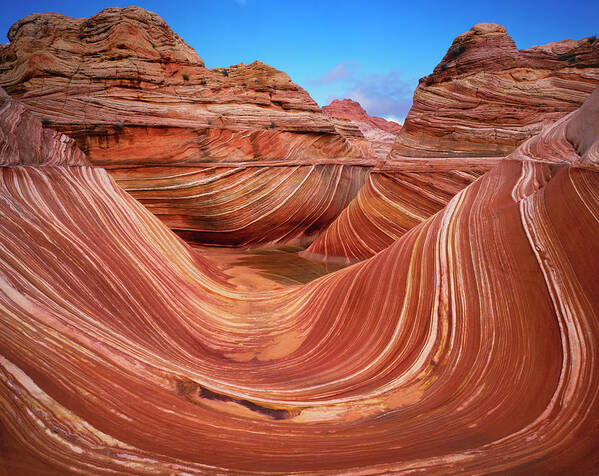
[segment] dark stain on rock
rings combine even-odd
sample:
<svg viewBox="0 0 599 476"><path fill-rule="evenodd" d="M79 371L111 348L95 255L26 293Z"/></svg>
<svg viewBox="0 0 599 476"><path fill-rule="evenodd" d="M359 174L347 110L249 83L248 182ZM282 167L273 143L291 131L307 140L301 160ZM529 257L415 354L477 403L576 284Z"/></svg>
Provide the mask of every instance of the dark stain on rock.
<svg viewBox="0 0 599 476"><path fill-rule="evenodd" d="M199 404L197 397L208 400L227 402L232 402L243 406L254 412L270 417L275 420L282 420L294 417L299 414L301 410L276 409L260 405L249 400L236 398L210 390L201 386L192 380L186 379L176 379L176 391L179 396L192 403Z"/></svg>

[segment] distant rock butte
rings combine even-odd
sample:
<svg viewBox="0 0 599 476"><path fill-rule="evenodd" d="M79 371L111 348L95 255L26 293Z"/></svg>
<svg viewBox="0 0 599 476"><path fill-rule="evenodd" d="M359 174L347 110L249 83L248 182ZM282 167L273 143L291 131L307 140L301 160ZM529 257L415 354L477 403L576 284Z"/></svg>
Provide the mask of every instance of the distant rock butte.
<svg viewBox="0 0 599 476"><path fill-rule="evenodd" d="M370 142L375 156L380 159L386 158L392 146L395 141L396 135L401 129L401 125L392 121L388 121L382 118L378 117L369 116L359 103L350 99L345 99L341 100L333 100L328 106L324 106L322 110L325 114L335 120L339 130L343 133L343 124L338 121L349 121L357 126L364 137ZM352 137L348 135L348 140L352 141Z"/></svg>
<svg viewBox="0 0 599 476"><path fill-rule="evenodd" d="M369 115L362 107L359 102L348 99L339 100L335 99L328 105L323 107L322 110L327 116L341 119L345 119L365 123L384 131L396 134L401 130L401 125L393 121L389 121L379 117Z"/></svg>
<svg viewBox="0 0 599 476"><path fill-rule="evenodd" d="M456 38L442 60L430 75L422 78L414 94L413 105L393 147L390 158L409 157L505 156L527 139L537 134L546 126L579 107L599 82L599 42L566 40L519 50L503 26L490 23L481 23Z"/></svg>
<svg viewBox="0 0 599 476"><path fill-rule="evenodd" d="M302 88L293 83L286 74L260 62L208 70L199 56L157 15L137 7L109 8L89 18L74 19L55 13L33 14L15 23L8 32L9 44L0 47L0 85L12 96L22 101L31 113L50 127L73 137L94 165L105 167L118 183L143 203L172 228L192 241L238 245L301 241L317 233L339 214L363 183L369 166L374 163L374 151L356 124L331 120Z"/></svg>

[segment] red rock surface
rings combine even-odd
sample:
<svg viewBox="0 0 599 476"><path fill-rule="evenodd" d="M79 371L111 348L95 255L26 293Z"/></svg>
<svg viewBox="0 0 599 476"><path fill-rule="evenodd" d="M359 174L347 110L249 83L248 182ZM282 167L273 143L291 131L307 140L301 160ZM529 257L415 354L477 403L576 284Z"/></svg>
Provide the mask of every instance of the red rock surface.
<svg viewBox="0 0 599 476"><path fill-rule="evenodd" d="M333 100L328 106L324 106L322 110L325 114L335 120L337 127L340 132L345 133L348 140L352 140L351 135L346 133L343 128L344 122L349 121L350 124L356 125L362 134L358 138L358 146L360 146L362 138L368 140L372 147L372 154L380 159L385 159L388 155L395 140L397 134L401 128L400 124L377 117L369 116L359 103L349 99L342 100Z"/></svg>
<svg viewBox="0 0 599 476"><path fill-rule="evenodd" d="M323 107L322 110L327 116L339 119L344 119L352 121L365 123L384 131L396 134L401 130L401 125L393 121L389 121L379 117L368 115L359 102L348 99L339 100L335 99L328 105Z"/></svg>
<svg viewBox="0 0 599 476"><path fill-rule="evenodd" d="M488 158L480 159L406 160L401 163L379 167L371 171L365 184L351 202L331 224L301 255L309 259L339 262L348 264L369 258L392 244L412 228L430 217L445 207L452 197L494 166L498 162Z"/></svg>
<svg viewBox="0 0 599 476"><path fill-rule="evenodd" d="M41 132L41 126L14 127L29 122L21 110L4 97L0 111L0 164L0 197L0 466L5 474L128 473L244 474L509 473L546 474L593 474L599 464L597 416L599 409L599 242L593 238L599 233L598 92L585 107L454 196L443 210L418 225L377 256L303 285L262 293L236 289L208 260L196 254L132 197L122 191L102 168L71 164L74 150L61 147L69 139ZM28 149L29 135L43 139L36 165L14 161L14 143Z"/></svg>
<svg viewBox="0 0 599 476"><path fill-rule="evenodd" d="M519 50L503 26L490 23L481 23L456 38L445 56L430 76L422 78L414 94L413 104L391 153L391 158L408 157L505 156L521 143L540 132L543 128L579 107L599 83L599 42L566 40ZM466 49L460 53L460 46Z"/></svg>
<svg viewBox="0 0 599 476"><path fill-rule="evenodd" d="M207 168L158 166L151 169L109 169L113 177L134 197L142 203L168 226L189 242L237 246L281 243L301 245L330 224L352 199L366 179L369 169L365 167L336 164L293 166L211 167Z"/></svg>
<svg viewBox="0 0 599 476"><path fill-rule="evenodd" d="M286 74L260 62L215 69L206 69L200 57L155 14L136 7L106 9L90 18L74 19L55 13L34 14L19 21L8 31L9 44L0 47L0 85L12 96L19 99L37 118L49 121L48 127L63 132L75 139L92 164L104 167L118 182L181 234L209 243L254 244L308 240L340 213L362 184L372 157L371 147L355 124L338 125L324 114L305 91L293 83ZM244 195L234 189L239 185L257 190L256 195ZM242 209L236 218L226 218ZM276 223L287 222L285 226L271 226Z"/></svg>
<svg viewBox="0 0 599 476"><path fill-rule="evenodd" d="M0 114L7 125L0 130L0 166L47 165L90 165L85 156L75 145L75 141L51 129L41 127L40 121L28 114L24 114L26 109L23 104L12 100L0 87Z"/></svg>

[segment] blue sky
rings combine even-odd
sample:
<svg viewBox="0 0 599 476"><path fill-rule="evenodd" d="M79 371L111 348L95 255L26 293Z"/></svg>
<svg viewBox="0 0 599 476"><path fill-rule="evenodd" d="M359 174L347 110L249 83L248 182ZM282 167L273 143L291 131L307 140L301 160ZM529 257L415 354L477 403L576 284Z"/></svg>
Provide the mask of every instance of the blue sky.
<svg viewBox="0 0 599 476"><path fill-rule="evenodd" d="M505 26L519 48L565 39L576 39L599 34L599 0L539 1L483 1L445 2L430 0L403 2L399 1L255 0L199 0L125 1L67 0L61 1L33 0L9 1L3 0L0 6L0 27L3 43L8 29L16 20L34 12L55 11L74 17L87 17L106 7L136 5L156 12L199 53L208 67L221 67L260 60L288 73L293 81L305 88L320 105L326 105L334 98L350 97L361 102L370 114L395 118L402 121L410 107L413 93L419 78L430 73L444 55L454 38L478 22L495 22Z"/></svg>

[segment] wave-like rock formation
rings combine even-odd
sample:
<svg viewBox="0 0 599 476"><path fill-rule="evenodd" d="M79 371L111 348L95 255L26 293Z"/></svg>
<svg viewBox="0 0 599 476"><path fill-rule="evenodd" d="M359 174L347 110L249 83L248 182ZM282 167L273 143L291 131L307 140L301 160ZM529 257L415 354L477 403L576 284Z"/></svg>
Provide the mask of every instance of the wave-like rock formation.
<svg viewBox="0 0 599 476"><path fill-rule="evenodd" d="M375 116L369 116L359 103L349 99L343 100L334 100L328 105L323 107L322 110L327 116L339 121L348 121L358 127L362 134L357 138L359 146L363 138L369 141L372 147L372 152L378 159L386 159L396 138L396 134L401 130L401 125ZM344 131L343 124L337 121L336 123L340 132ZM353 140L351 133L347 135L348 140Z"/></svg>
<svg viewBox="0 0 599 476"><path fill-rule="evenodd" d="M411 229L445 207L455 195L495 165L497 161L487 158L478 159L437 159L429 161L422 159L411 160L380 166L371 171L365 184L351 202L331 224L301 255L313 260L338 261L348 264L369 258L392 244Z"/></svg>
<svg viewBox="0 0 599 476"><path fill-rule="evenodd" d="M133 196L188 242L238 246L262 245L273 242L302 245L328 226L351 201L367 178L369 168L339 164L245 167L212 167L199 169L192 167L154 167L150 170L129 169L111 170L111 175Z"/></svg>
<svg viewBox="0 0 599 476"><path fill-rule="evenodd" d="M0 166L49 165L77 166L90 165L85 156L75 145L75 141L50 129L41 129L40 121L28 114L24 114L26 109L22 104L15 101L11 101L5 91L0 88L0 116L5 125L0 130Z"/></svg>
<svg viewBox="0 0 599 476"><path fill-rule="evenodd" d="M391 158L406 157L504 156L513 151L516 146L540 132L543 128L579 107L599 83L599 43L590 39L561 41L519 50L503 26L490 23L481 23L456 38L445 56L430 75L422 78L414 94L413 105L392 149Z"/></svg>
<svg viewBox="0 0 599 476"><path fill-rule="evenodd" d="M365 173L373 158L372 147L355 124L330 120L304 90L293 83L286 74L260 62L213 69L206 68L200 57L155 14L136 7L106 9L90 18L74 19L55 13L33 14L15 23L8 32L9 44L0 47L0 84L48 127L72 136L93 164L106 168L119 184L159 213L160 217L182 234L215 243L247 244L249 233L259 243L309 239L341 212L364 181ZM234 189L239 186L259 190L256 195L243 195ZM288 221L288 226L271 227L273 213L277 222ZM225 218L241 209L236 219ZM272 202L290 204L274 208ZM264 165L278 168L265 171ZM336 186L348 184L342 191Z"/></svg>
<svg viewBox="0 0 599 476"><path fill-rule="evenodd" d="M599 234L599 90L589 103L454 196L446 207L372 258L300 286L253 294L231 286L211 263L194 252L153 215L120 188L103 169L89 166L66 137L36 127L14 100L0 96L0 337L0 466L6 474L207 474L269 474L494 473L593 474L599 464L597 415L599 411L599 242L592 238Z"/></svg>

